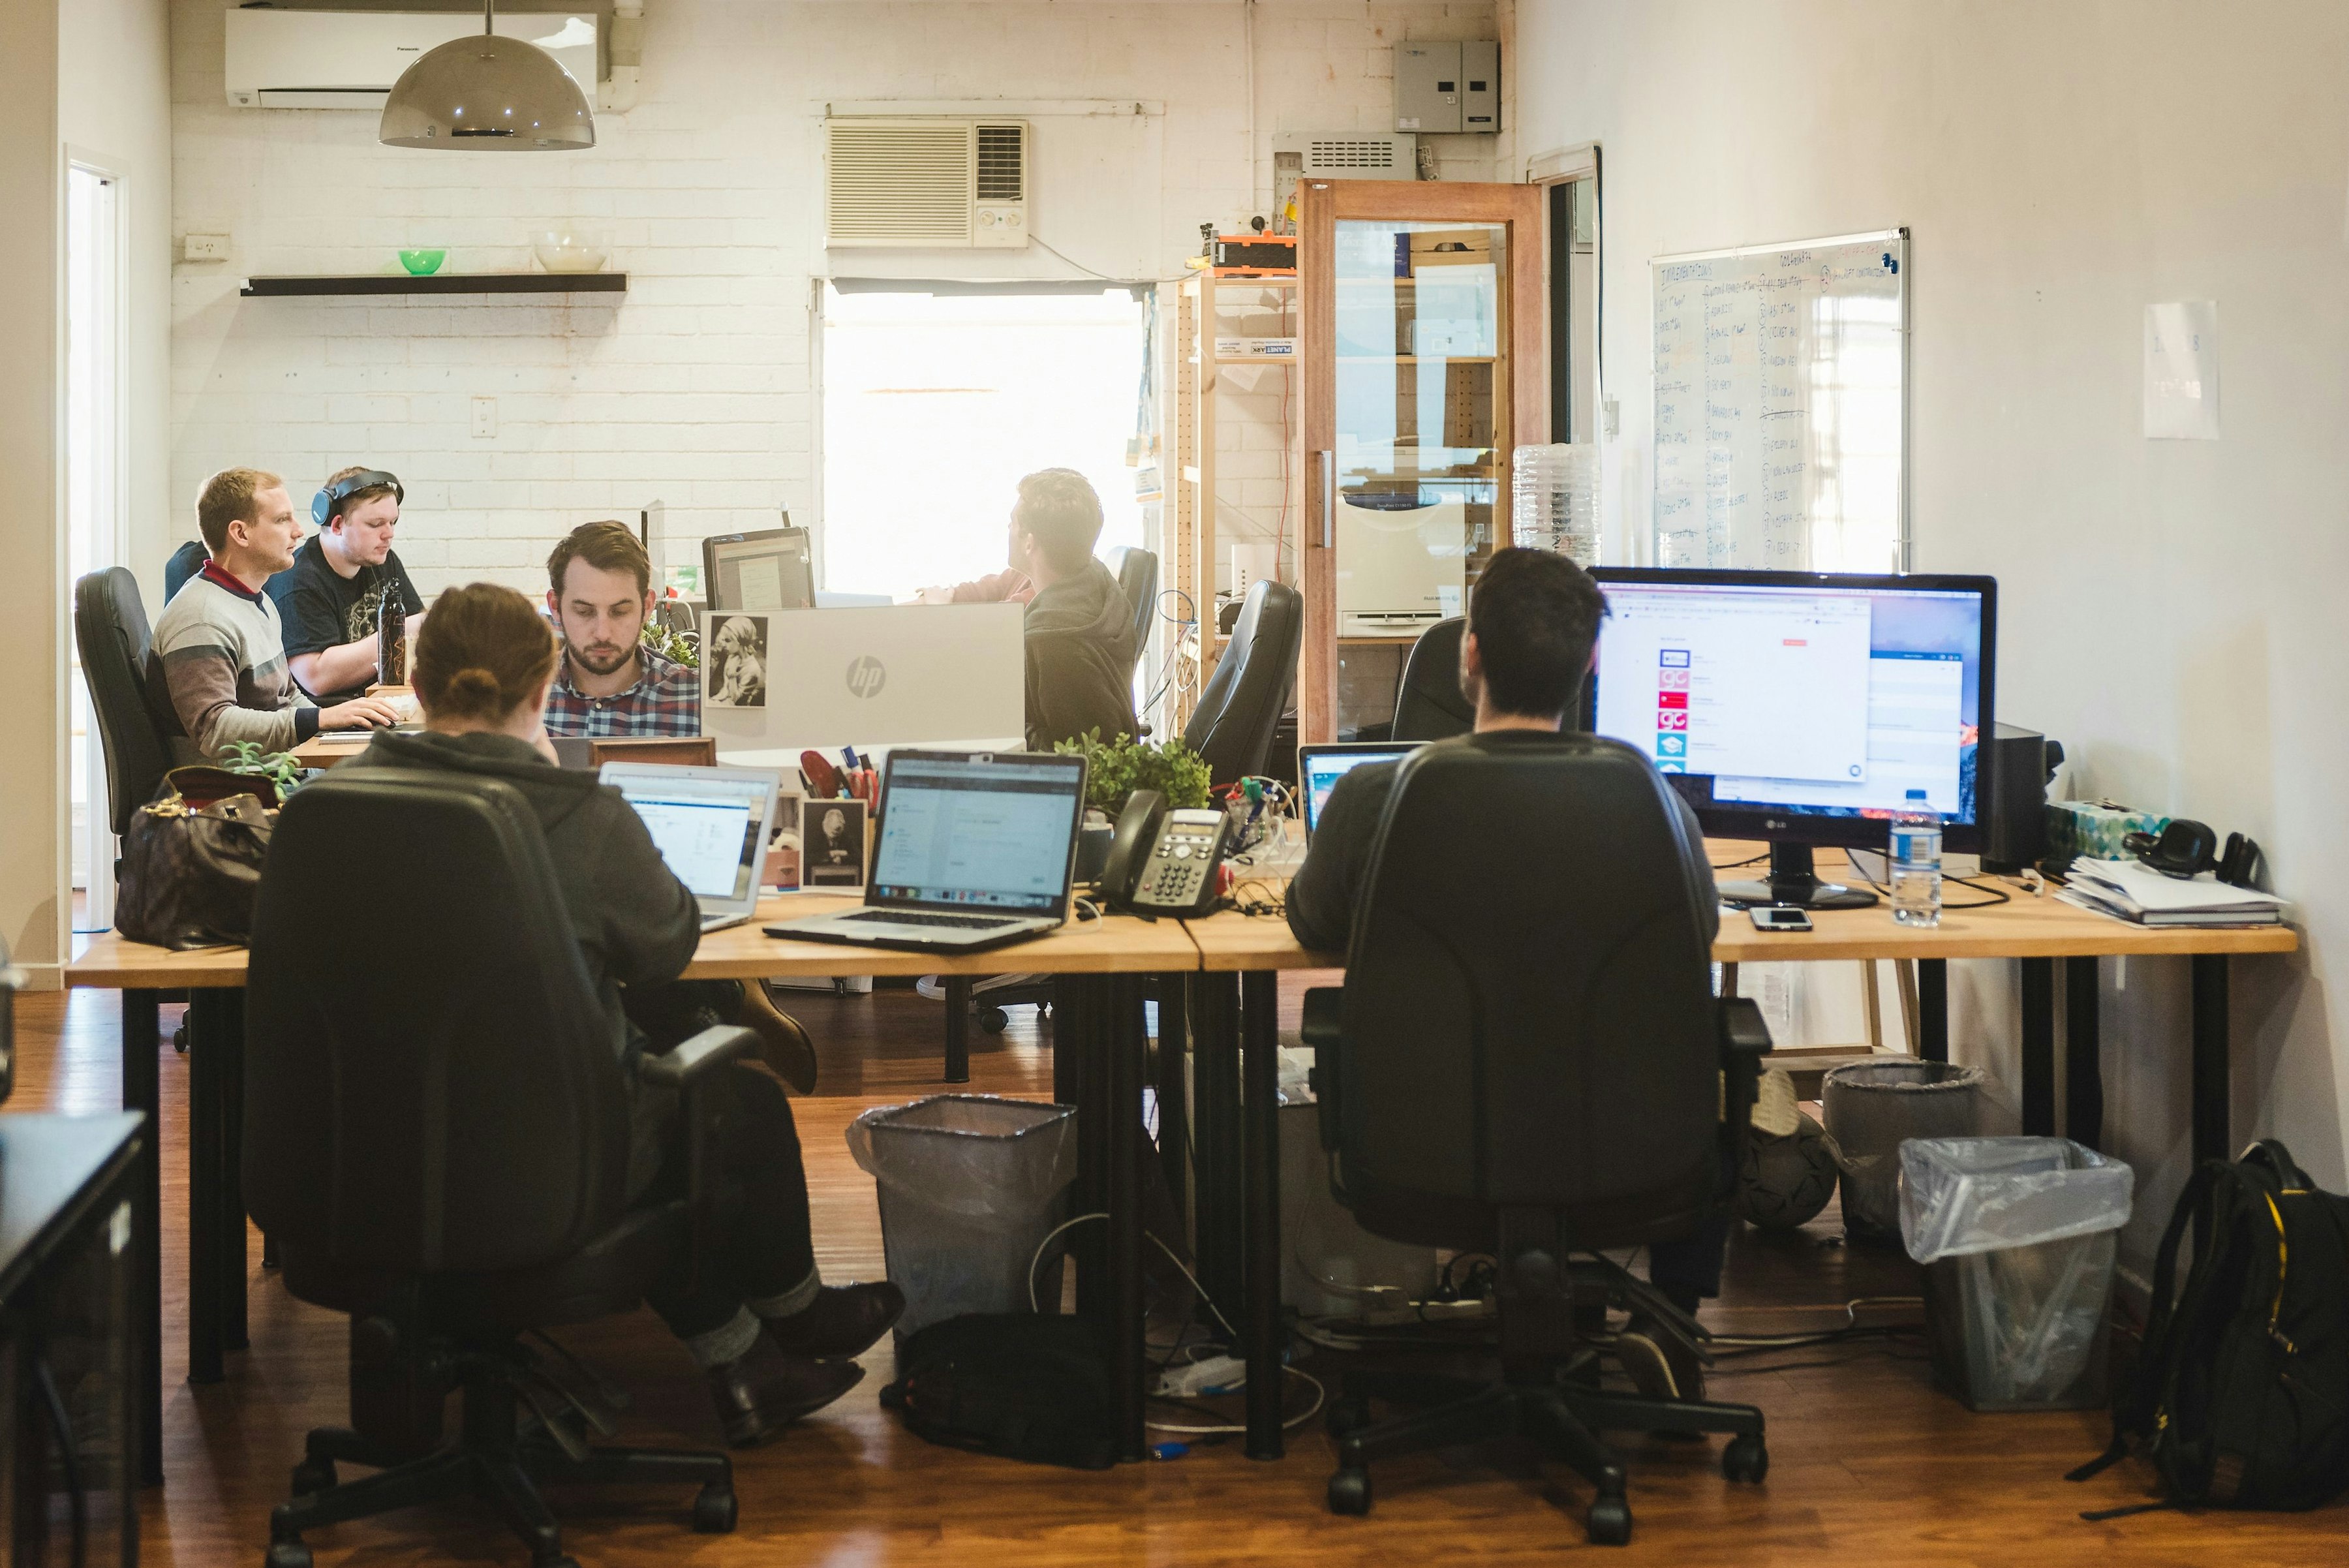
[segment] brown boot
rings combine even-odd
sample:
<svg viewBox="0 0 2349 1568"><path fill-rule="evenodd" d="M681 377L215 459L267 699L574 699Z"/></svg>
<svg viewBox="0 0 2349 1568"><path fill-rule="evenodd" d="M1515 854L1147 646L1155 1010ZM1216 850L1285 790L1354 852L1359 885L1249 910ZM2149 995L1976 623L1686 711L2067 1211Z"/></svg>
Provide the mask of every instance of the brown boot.
<svg viewBox="0 0 2349 1568"><path fill-rule="evenodd" d="M892 1282L885 1281L821 1287L808 1307L792 1317L765 1320L765 1334L786 1352L823 1358L846 1358L864 1353L895 1324L905 1310L905 1299L900 1288Z"/></svg>
<svg viewBox="0 0 2349 1568"><path fill-rule="evenodd" d="M811 1038L798 1021L776 1009L762 980L745 982L740 1024L753 1031L760 1037L762 1061L797 1094L803 1096L812 1094L818 1079L818 1059Z"/></svg>
<svg viewBox="0 0 2349 1568"><path fill-rule="evenodd" d="M785 1352L763 1331L740 1358L706 1370L707 1383L730 1447L750 1448L773 1439L798 1419L830 1404L856 1386L864 1372L854 1362L823 1360Z"/></svg>

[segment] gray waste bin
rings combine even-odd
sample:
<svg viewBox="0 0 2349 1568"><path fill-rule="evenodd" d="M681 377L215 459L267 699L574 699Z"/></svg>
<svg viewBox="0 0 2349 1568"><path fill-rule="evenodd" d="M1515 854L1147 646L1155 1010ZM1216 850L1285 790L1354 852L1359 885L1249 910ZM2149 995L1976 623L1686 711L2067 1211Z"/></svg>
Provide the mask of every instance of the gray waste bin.
<svg viewBox="0 0 2349 1568"><path fill-rule="evenodd" d="M2106 1324L2118 1231L2131 1215L2133 1176L2130 1167L2066 1140L2048 1137L1911 1140L1901 1147L1900 1219L1904 1245L1925 1270L1928 1329L1936 1378L1974 1410L2092 1408L2106 1402Z"/></svg>
<svg viewBox="0 0 2349 1568"><path fill-rule="evenodd" d="M847 1141L856 1163L876 1179L887 1275L905 1292L907 1306L895 1329L899 1338L936 1321L967 1314L1030 1311L1029 1271L1045 1240L1063 1219L1077 1163L1074 1107L990 1096L943 1095L864 1113L847 1127ZM1050 1266L1038 1273L1057 1303L1059 1272Z"/></svg>
<svg viewBox="0 0 2349 1568"><path fill-rule="evenodd" d="M1985 1075L1980 1068L1912 1059L1849 1063L1825 1075L1823 1092L1824 1126L1838 1149L1842 1213L1847 1235L1856 1240L1890 1243L1899 1241L1899 1150L1907 1139L1961 1137L1977 1131L1977 1106Z"/></svg>

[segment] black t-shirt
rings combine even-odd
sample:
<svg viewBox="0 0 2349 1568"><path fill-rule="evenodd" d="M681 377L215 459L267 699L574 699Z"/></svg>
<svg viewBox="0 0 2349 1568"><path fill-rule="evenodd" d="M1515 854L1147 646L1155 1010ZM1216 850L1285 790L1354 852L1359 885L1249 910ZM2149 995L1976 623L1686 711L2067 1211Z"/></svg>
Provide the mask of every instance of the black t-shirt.
<svg viewBox="0 0 2349 1568"><path fill-rule="evenodd" d="M381 566L362 566L351 578L341 577L325 557L321 535L314 535L299 548L289 574L293 587L284 599L284 639L288 659L375 637L384 595L396 591L406 614L421 613L424 602L394 551ZM367 682L344 691L311 693L323 705L364 694Z"/></svg>

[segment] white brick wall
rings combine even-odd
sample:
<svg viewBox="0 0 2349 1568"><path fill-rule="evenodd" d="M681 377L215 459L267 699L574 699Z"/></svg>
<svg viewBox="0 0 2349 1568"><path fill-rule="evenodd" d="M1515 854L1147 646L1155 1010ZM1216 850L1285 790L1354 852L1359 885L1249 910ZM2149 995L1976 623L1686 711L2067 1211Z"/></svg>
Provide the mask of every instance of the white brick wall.
<svg viewBox="0 0 2349 1568"><path fill-rule="evenodd" d="M1281 130L1383 129L1392 112L1391 47L1397 38L1498 36L1492 2L1267 0L1257 7L1255 157L1248 144L1241 8L1237 4L647 0L639 106L598 117L599 147L589 152L493 157L382 149L366 112L231 110L222 79L224 0L173 0L174 232L230 234L229 264L180 264L173 274L171 488L184 499L217 467L247 462L285 472L301 505L327 472L360 461L398 472L409 487L399 550L426 591L481 576L530 586L553 538L578 522L663 499L673 538L769 524L780 504L802 520L819 518L810 275L880 271L866 255L827 258L815 226L826 100L1142 99L1164 103L1155 168L1133 171L1158 190L1156 234L1132 234L1131 199L1040 187L1037 231L1081 260L1133 254L1173 275L1204 221L1229 226L1269 197L1271 135ZM386 271L401 245L448 245L448 271L527 270L532 231L572 223L609 233L630 292L579 301L240 299L244 275ZM1224 408L1223 499L1268 521L1280 510L1280 371L1239 371ZM1491 178L1491 139L1443 138L1445 178ZM975 273L969 253L942 253L888 271ZM496 437L471 436L471 398L497 399ZM1040 251L1009 265L1042 275L1069 275ZM193 536L192 499L181 500L174 536ZM1075 133L1079 120L1046 119L1038 137Z"/></svg>

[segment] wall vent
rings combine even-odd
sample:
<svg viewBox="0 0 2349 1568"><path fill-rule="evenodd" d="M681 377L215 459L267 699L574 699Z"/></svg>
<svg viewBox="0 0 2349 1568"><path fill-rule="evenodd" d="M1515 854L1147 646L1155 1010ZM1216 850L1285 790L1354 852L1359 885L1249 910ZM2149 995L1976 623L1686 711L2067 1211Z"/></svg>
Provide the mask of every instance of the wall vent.
<svg viewBox="0 0 2349 1568"><path fill-rule="evenodd" d="M1025 121L973 120L941 118L842 117L827 119L825 244L832 247L962 248L1023 248L1028 244L1029 126Z"/></svg>

